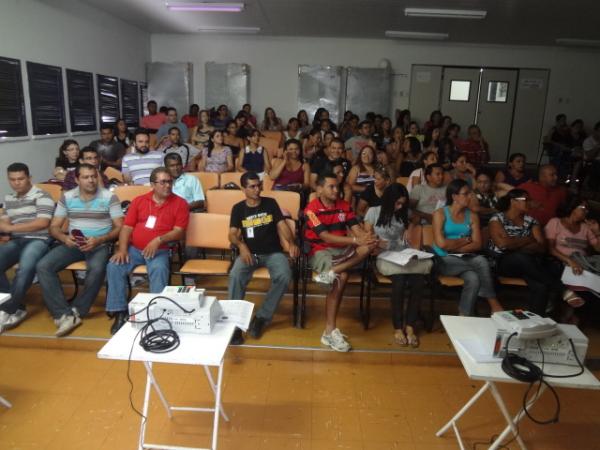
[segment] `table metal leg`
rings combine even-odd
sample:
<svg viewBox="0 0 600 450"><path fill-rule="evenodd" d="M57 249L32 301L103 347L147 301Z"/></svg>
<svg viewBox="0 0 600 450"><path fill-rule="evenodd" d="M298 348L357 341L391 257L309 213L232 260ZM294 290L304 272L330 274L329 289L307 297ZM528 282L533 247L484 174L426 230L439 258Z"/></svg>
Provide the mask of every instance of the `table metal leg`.
<svg viewBox="0 0 600 450"><path fill-rule="evenodd" d="M153 373L152 368L152 362L144 362L145 367L152 384L156 391L166 411L170 420L172 417L171 408L164 395Z"/></svg>
<svg viewBox="0 0 600 450"><path fill-rule="evenodd" d="M220 412L221 410L221 393L222 383L223 369L224 363L222 360L218 368L217 383L215 393L215 400L214 419L213 430L212 445L211 450L217 450L217 443Z"/></svg>
<svg viewBox="0 0 600 450"><path fill-rule="evenodd" d="M516 437L516 440L520 446L523 450L527 450L527 449L520 435L516 426L517 421L515 422L509 413L500 393L497 388L494 382L490 382L490 386L491 392L501 412L508 424L508 427ZM500 438L501 436L503 440L507 433L505 428L504 431L494 443L490 446L489 450L494 450L500 445L502 441ZM516 417L522 416L520 411Z"/></svg>
<svg viewBox="0 0 600 450"><path fill-rule="evenodd" d="M459 411L455 416L436 433L436 436L439 437L443 435L450 427L453 427L462 450L463 447L460 436L457 431L455 424L478 399L490 388L490 383L488 380L482 387Z"/></svg>
<svg viewBox="0 0 600 450"><path fill-rule="evenodd" d="M12 404L4 398L5 397L0 396L0 404L6 407L7 408L11 408L12 406Z"/></svg>
<svg viewBox="0 0 600 450"><path fill-rule="evenodd" d="M500 446L511 430L510 424L507 426L493 443L489 449L494 450ZM528 401L527 406L526 404L527 409L531 408L538 400L546 389L546 387L543 383L540 389L532 399ZM525 415L525 411L522 407L514 417L512 421L514 424L518 424Z"/></svg>
<svg viewBox="0 0 600 450"><path fill-rule="evenodd" d="M216 396L217 388L217 386L215 385L213 377L209 367L207 366L203 366L205 371L206 376L209 384L212 390L214 395ZM222 404L219 402L219 410L221 414L225 421L229 421L229 419L223 408ZM221 367L223 364L222 362Z"/></svg>
<svg viewBox="0 0 600 450"><path fill-rule="evenodd" d="M144 450L145 435L149 405L150 392L152 383L152 380L150 375L151 371L151 363L144 363L146 364L150 364L150 371L146 366L147 375L146 379L146 383L142 413L143 417L141 418L140 433L139 439L138 450Z"/></svg>

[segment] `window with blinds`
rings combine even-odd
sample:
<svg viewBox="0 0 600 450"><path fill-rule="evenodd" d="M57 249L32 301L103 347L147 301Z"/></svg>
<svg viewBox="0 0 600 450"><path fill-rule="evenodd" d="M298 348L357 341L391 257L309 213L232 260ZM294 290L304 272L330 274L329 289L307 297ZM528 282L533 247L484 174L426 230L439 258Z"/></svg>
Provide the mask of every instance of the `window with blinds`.
<svg viewBox="0 0 600 450"><path fill-rule="evenodd" d="M0 138L27 136L27 129L23 88L20 61L10 58L0 57Z"/></svg>
<svg viewBox="0 0 600 450"><path fill-rule="evenodd" d="M138 82L122 79L120 81L121 88L122 108L122 115L128 127L137 127L139 124L140 109L139 108L139 97Z"/></svg>
<svg viewBox="0 0 600 450"><path fill-rule="evenodd" d="M72 132L94 131L97 129L96 120L94 90L92 73L66 69L70 122Z"/></svg>
<svg viewBox="0 0 600 450"><path fill-rule="evenodd" d="M27 62L27 66L30 102L32 121L33 134L38 135L57 134L66 133L66 118L63 86L62 69L59 67L30 62Z"/></svg>
<svg viewBox="0 0 600 450"><path fill-rule="evenodd" d="M99 113L101 123L105 123L114 124L119 117L119 93L118 78L114 77L97 74L98 95Z"/></svg>

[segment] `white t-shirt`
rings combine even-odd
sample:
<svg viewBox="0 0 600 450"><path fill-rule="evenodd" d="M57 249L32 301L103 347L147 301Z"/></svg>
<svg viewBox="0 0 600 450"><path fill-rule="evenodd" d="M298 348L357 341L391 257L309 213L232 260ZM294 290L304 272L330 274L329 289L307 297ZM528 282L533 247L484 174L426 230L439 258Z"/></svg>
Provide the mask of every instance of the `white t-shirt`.
<svg viewBox="0 0 600 450"><path fill-rule="evenodd" d="M381 240L389 242L388 250L399 251L407 247L406 243L404 241L405 227L403 223L399 221L393 216L389 225L389 226L384 227L376 225L381 211L381 206L369 207L364 219L365 223L373 225L375 233Z"/></svg>
<svg viewBox="0 0 600 450"><path fill-rule="evenodd" d="M419 183L423 185L427 184L426 177L425 179L424 173L424 169L422 168L418 168L411 172L410 176L408 177L408 181L406 187L409 194L412 190L414 186L413 185L413 177L420 177L421 181L421 183Z"/></svg>

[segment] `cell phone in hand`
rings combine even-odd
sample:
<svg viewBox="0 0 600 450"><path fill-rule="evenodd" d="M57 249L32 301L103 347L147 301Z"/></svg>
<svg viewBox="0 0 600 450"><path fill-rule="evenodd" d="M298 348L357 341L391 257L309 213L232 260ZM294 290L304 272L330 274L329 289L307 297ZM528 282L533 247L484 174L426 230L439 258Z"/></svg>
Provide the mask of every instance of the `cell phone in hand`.
<svg viewBox="0 0 600 450"><path fill-rule="evenodd" d="M80 247L86 244L86 239L83 233L78 229L73 229L72 231L71 229L71 234L73 237L78 247L79 246Z"/></svg>

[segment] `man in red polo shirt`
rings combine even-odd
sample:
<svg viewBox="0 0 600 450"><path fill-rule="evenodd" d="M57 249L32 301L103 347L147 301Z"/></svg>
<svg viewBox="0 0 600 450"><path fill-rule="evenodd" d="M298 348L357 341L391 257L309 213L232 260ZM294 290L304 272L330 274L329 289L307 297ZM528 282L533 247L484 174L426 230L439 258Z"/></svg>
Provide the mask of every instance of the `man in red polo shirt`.
<svg viewBox="0 0 600 450"><path fill-rule="evenodd" d="M347 271L365 259L377 245L376 237L363 231L349 203L339 198L338 183L336 176L331 173L321 173L317 180L317 198L310 202L305 209L306 221L305 239L310 245L309 266L318 273L314 281L331 285L331 289L326 298L326 327L321 339L321 343L341 352L347 352L352 348L336 325L336 317L348 277ZM351 235L347 234L349 228Z"/></svg>
<svg viewBox="0 0 600 450"><path fill-rule="evenodd" d="M160 293L168 283L170 270L168 242L178 242L183 238L189 219L189 210L186 201L172 192L172 176L165 167L154 168L150 176L152 191L137 197L131 202L119 236L119 247L110 260L107 269L108 290L106 300L106 311L115 317L110 333L115 334L127 320L128 314L127 309L126 286L127 276L138 265L147 265L150 293Z"/></svg>
<svg viewBox="0 0 600 450"><path fill-rule="evenodd" d="M538 174L538 181L528 181L518 186L518 188L526 190L530 197L531 201L530 210L527 212L538 221L543 228L551 218L556 217L558 207L566 201L567 195L566 189L562 186L557 186L558 177L556 168L550 164L540 166Z"/></svg>

